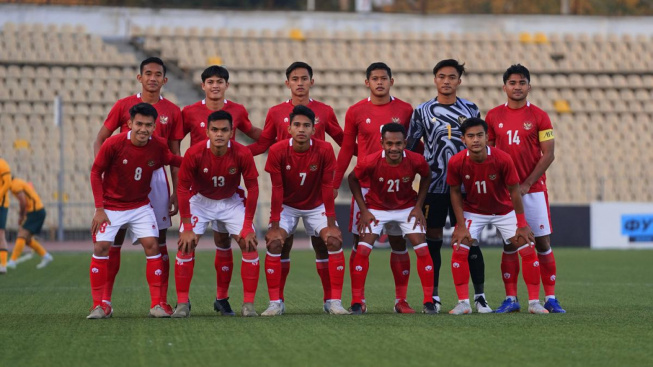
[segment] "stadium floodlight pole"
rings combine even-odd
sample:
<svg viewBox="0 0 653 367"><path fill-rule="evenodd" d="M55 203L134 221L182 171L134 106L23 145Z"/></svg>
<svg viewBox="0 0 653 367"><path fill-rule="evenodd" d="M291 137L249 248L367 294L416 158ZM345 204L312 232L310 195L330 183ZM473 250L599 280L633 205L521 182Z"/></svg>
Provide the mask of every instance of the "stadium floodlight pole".
<svg viewBox="0 0 653 367"><path fill-rule="evenodd" d="M64 131L62 119L62 113L61 98L58 94L54 99L54 118L55 126L59 126L59 137L60 163L58 175L58 190L57 201L58 216L57 239L60 243L64 241L63 203L64 181L64 166L65 162L64 157Z"/></svg>

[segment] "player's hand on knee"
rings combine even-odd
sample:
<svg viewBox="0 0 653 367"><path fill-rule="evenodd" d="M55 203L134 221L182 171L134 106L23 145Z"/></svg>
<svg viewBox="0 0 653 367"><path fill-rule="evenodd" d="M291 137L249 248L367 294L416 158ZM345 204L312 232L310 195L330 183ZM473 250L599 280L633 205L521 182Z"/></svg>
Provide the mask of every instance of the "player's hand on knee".
<svg viewBox="0 0 653 367"><path fill-rule="evenodd" d="M181 253L188 254L193 252L197 244L198 240L197 235L191 231L183 232L179 235L178 245L178 251L183 252Z"/></svg>
<svg viewBox="0 0 653 367"><path fill-rule="evenodd" d="M521 244L522 243L530 244L531 246L535 244L535 240L534 235L530 227L526 226L527 227L522 227L517 229L514 237L516 242Z"/></svg>
<svg viewBox="0 0 653 367"><path fill-rule="evenodd" d="M270 244L275 241L277 241L281 244L283 244L286 238L286 236L284 236L284 232L282 229L278 228L272 228L270 229L269 229L265 236L266 244Z"/></svg>
<svg viewBox="0 0 653 367"><path fill-rule="evenodd" d="M91 231L92 231L92 235L96 235L99 230L104 226L108 225L112 225L106 213L103 208L98 208L95 212L92 222L92 226Z"/></svg>
<svg viewBox="0 0 653 367"><path fill-rule="evenodd" d="M422 211L421 208L415 207L414 207L409 214L407 222L410 223L413 218L415 218L415 223L413 227L414 230L419 224L421 230L424 231L426 227L426 220Z"/></svg>
<svg viewBox="0 0 653 367"><path fill-rule="evenodd" d="M464 226L456 226L452 235L451 244L454 250L458 250L459 246L462 244L466 245L470 245L473 241L470 233L468 229Z"/></svg>
<svg viewBox="0 0 653 367"><path fill-rule="evenodd" d="M255 251L258 244L258 241L256 237L256 233L252 230L243 229L240 234L238 241L241 247L244 252L250 252Z"/></svg>
<svg viewBox="0 0 653 367"><path fill-rule="evenodd" d="M336 226L327 226L327 227L321 230L320 233L320 238L324 241L325 245L329 243L329 238L332 238L341 243L342 243L342 233L340 229Z"/></svg>
<svg viewBox="0 0 653 367"><path fill-rule="evenodd" d="M378 223L378 222L373 214L368 210L366 211L361 211L361 214L358 226L358 230L361 235L365 234L366 233L372 233L372 227L371 225L374 221L374 223Z"/></svg>
<svg viewBox="0 0 653 367"><path fill-rule="evenodd" d="M169 201L169 217L171 217L177 214L178 212L178 200L177 195L178 194L174 193L170 196Z"/></svg>

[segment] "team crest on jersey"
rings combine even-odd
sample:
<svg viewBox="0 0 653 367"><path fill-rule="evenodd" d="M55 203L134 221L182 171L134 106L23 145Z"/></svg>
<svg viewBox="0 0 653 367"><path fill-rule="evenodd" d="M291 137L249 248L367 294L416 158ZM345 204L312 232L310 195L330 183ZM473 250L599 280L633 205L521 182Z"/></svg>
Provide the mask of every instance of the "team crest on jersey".
<svg viewBox="0 0 653 367"><path fill-rule="evenodd" d="M406 183L410 181L410 177L406 176L404 177L402 177L402 182Z"/></svg>
<svg viewBox="0 0 653 367"><path fill-rule="evenodd" d="M467 118L466 116L459 116L458 119L458 123L460 124L464 123Z"/></svg>
<svg viewBox="0 0 653 367"><path fill-rule="evenodd" d="M320 118L316 116L315 119L315 120L314 124L318 124L320 122Z"/></svg>
<svg viewBox="0 0 653 367"><path fill-rule="evenodd" d="M230 175L231 174L236 174L237 170L237 168L235 167L230 167L228 171Z"/></svg>
<svg viewBox="0 0 653 367"><path fill-rule="evenodd" d="M204 168L203 171L204 173L208 173L208 168Z"/></svg>
<svg viewBox="0 0 653 367"><path fill-rule="evenodd" d="M497 176L496 174L490 174L489 177L490 180L495 180Z"/></svg>
<svg viewBox="0 0 653 367"><path fill-rule="evenodd" d="M161 116L160 117L160 123L164 125L166 125L168 122L168 116L163 115Z"/></svg>
<svg viewBox="0 0 653 367"><path fill-rule="evenodd" d="M528 122L524 122L523 126L525 130L530 130L532 127L532 123L527 121Z"/></svg>
<svg viewBox="0 0 653 367"><path fill-rule="evenodd" d="M291 166L289 165L287 165L286 168L286 170L291 170Z"/></svg>
<svg viewBox="0 0 653 367"><path fill-rule="evenodd" d="M393 117L392 120L393 123L401 123L400 118L398 117Z"/></svg>
<svg viewBox="0 0 653 367"><path fill-rule="evenodd" d="M156 164L155 163L153 160L149 160L151 161L148 161L147 165L150 167L152 167Z"/></svg>
<svg viewBox="0 0 653 367"><path fill-rule="evenodd" d="M127 159L124 159L122 163L125 165L129 162L128 161Z"/></svg>
<svg viewBox="0 0 653 367"><path fill-rule="evenodd" d="M365 120L366 124L370 124L371 123L371 119L369 118L368 118Z"/></svg>
<svg viewBox="0 0 653 367"><path fill-rule="evenodd" d="M383 182L384 180L383 176L382 178L381 176L379 179L379 182Z"/></svg>
<svg viewBox="0 0 653 367"><path fill-rule="evenodd" d="M498 127L501 128L503 128L503 123L499 123Z"/></svg>
<svg viewBox="0 0 653 367"><path fill-rule="evenodd" d="M205 128L206 127L205 122L201 122L200 125L201 128Z"/></svg>
<svg viewBox="0 0 653 367"><path fill-rule="evenodd" d="M465 179L469 180L470 178L470 176L469 175L465 175Z"/></svg>
<svg viewBox="0 0 653 367"><path fill-rule="evenodd" d="M310 171L316 171L317 169L317 165L314 164L309 166Z"/></svg>

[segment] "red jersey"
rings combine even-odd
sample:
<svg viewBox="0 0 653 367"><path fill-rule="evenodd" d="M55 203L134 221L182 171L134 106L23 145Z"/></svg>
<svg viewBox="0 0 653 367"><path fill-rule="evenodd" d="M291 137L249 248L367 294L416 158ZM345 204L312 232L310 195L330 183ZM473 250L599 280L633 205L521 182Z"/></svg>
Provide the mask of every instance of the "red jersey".
<svg viewBox="0 0 653 367"><path fill-rule="evenodd" d="M311 210L324 203L326 215L335 218L335 211L333 193L333 173L335 169L335 155L331 144L324 141L311 139L309 151L297 152L293 149L293 138L277 142L270 149L265 168L270 174L272 180L273 202L271 209L271 221L279 221L282 203L293 208L304 210Z"/></svg>
<svg viewBox="0 0 653 367"><path fill-rule="evenodd" d="M430 177L430 169L424 157L420 154L404 150L404 157L398 166L392 166L386 162L385 151L382 150L359 159L354 172L359 181L368 178L370 185L369 190L365 197L365 201L369 209L386 210L396 210L409 208L415 206L417 199L417 193L413 188L413 184L416 174L420 174L420 179L426 179Z"/></svg>
<svg viewBox="0 0 653 367"><path fill-rule="evenodd" d="M288 100L269 109L266 118L264 128L258 141L248 146L255 156L263 153L276 142L292 138L288 132L289 120L289 116L295 106L292 104L292 100ZM311 109L315 114L315 132L312 137L315 139L324 141L327 132L340 147L343 140L343 132L339 124L332 107L316 100L310 99L307 107Z"/></svg>
<svg viewBox="0 0 653 367"><path fill-rule="evenodd" d="M180 140L184 137L181 113L180 109L173 103L161 96L159 102L152 105L157 111L158 115L154 135L162 138L167 141L174 140ZM129 131L128 123L131 119L129 111L131 107L142 102L141 93L118 100L109 113L104 123L105 127L112 132L118 129L122 132Z"/></svg>
<svg viewBox="0 0 653 367"><path fill-rule="evenodd" d="M179 209L181 218L191 218L191 213L189 200L193 194L198 193L210 199L217 200L228 198L234 195L241 181L241 175L245 182L249 195L248 201L253 200L256 204L256 199L251 196L250 188L257 185L258 172L255 165L253 157L247 148L239 143L230 141L226 154L220 157L213 154L210 148L210 139L206 140L190 147L185 153L179 174L178 189Z"/></svg>
<svg viewBox="0 0 653 367"><path fill-rule="evenodd" d="M206 133L208 116L215 111L209 109L206 105L206 100L204 99L194 104L184 107L181 113L183 122L183 135L185 136L190 133L191 145L192 146L207 139ZM247 134L253 127L247 111L243 105L225 99L222 110L231 114L233 126L234 130L238 129ZM231 140L235 141L236 135L234 131L234 135Z"/></svg>
<svg viewBox="0 0 653 367"><path fill-rule="evenodd" d="M96 209L103 207L107 209L123 211L137 208L149 203L148 195L150 191L150 185L153 172L164 165L181 166L181 157L172 154L164 140L158 137L153 137L145 146L136 146L130 141L131 131L109 137L101 147L91 169L91 182Z"/></svg>
<svg viewBox="0 0 653 367"><path fill-rule="evenodd" d="M542 156L540 142L554 139L552 124L547 113L529 102L524 107L517 109L511 109L506 104L496 107L488 112L486 119L488 126L488 139L495 142L496 147L508 153L512 158L516 167L520 182L523 183L533 171ZM546 191L546 176L544 173L530 188L529 193Z"/></svg>
<svg viewBox="0 0 653 367"><path fill-rule="evenodd" d="M483 163L475 163L470 157L467 149L456 154L449 161L447 171L447 184L451 186L464 185L466 196L463 201L463 210L468 212L485 215L504 215L514 210L507 186L519 184L519 179L511 157L506 153L496 148L487 146L488 155Z"/></svg>
<svg viewBox="0 0 653 367"><path fill-rule="evenodd" d="M342 180L351 160L356 146L358 150L358 158L360 159L378 151L382 150L381 139L381 129L383 125L394 122L403 125L408 130L413 110L411 105L394 97L391 97L391 102L381 105L374 105L369 98L360 101L348 109L345 118L345 126L343 143L338 155L336 172L334 182L334 187L339 188ZM363 187L367 187L367 182L363 177L362 183Z"/></svg>

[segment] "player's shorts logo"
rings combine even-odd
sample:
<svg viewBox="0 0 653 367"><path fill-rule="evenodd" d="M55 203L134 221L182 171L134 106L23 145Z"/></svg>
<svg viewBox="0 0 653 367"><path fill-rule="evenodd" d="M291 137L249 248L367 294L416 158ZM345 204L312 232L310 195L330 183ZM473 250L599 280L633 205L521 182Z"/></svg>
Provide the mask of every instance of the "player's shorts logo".
<svg viewBox="0 0 653 367"><path fill-rule="evenodd" d="M123 165L126 165L128 162L128 160L126 159L123 160Z"/></svg>
<svg viewBox="0 0 653 367"><path fill-rule="evenodd" d="M237 168L235 167L230 167L228 171L230 175L231 174L236 174L237 170Z"/></svg>
<svg viewBox="0 0 653 367"><path fill-rule="evenodd" d="M545 227L542 223L539 227L542 231Z"/></svg>
<svg viewBox="0 0 653 367"><path fill-rule="evenodd" d="M168 122L168 118L169 120L168 116L163 115L161 116L160 117L160 123L164 125L166 125Z"/></svg>
<svg viewBox="0 0 653 367"><path fill-rule="evenodd" d="M153 167L155 164L154 160L149 160L151 161L148 161L147 165L150 167Z"/></svg>
<svg viewBox="0 0 653 367"><path fill-rule="evenodd" d="M406 176L404 177L402 177L402 182L405 183L409 182L410 181L410 177Z"/></svg>
<svg viewBox="0 0 653 367"><path fill-rule="evenodd" d="M504 279L510 279L511 275L510 273L504 273L503 276Z"/></svg>
<svg viewBox="0 0 653 367"><path fill-rule="evenodd" d="M314 164L309 166L310 171L316 171L317 169L317 165Z"/></svg>
<svg viewBox="0 0 653 367"><path fill-rule="evenodd" d="M533 126L531 122L527 121L528 122L524 122L523 126L525 130L530 130Z"/></svg>
<svg viewBox="0 0 653 367"><path fill-rule="evenodd" d="M466 116L459 116L458 119L458 123L460 124L464 123L467 118Z"/></svg>
<svg viewBox="0 0 653 367"><path fill-rule="evenodd" d="M203 171L204 173L208 173L208 168L204 168Z"/></svg>
<svg viewBox="0 0 653 367"><path fill-rule="evenodd" d="M489 177L490 180L495 180L497 176L496 174L490 174Z"/></svg>

